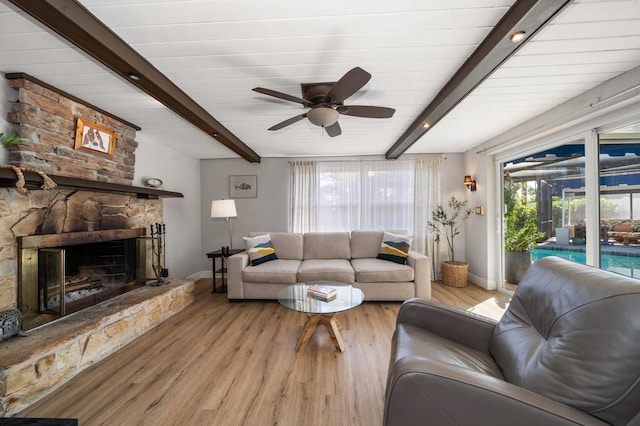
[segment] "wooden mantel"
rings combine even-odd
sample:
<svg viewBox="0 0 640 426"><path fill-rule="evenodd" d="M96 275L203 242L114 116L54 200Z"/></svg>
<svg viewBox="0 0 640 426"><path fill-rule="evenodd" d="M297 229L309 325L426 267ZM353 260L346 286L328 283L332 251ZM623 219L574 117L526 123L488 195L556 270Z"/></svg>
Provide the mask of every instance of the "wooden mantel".
<svg viewBox="0 0 640 426"><path fill-rule="evenodd" d="M60 188L70 188L74 189L116 193L133 193L139 198L153 199L164 198L184 198L182 193L137 186L87 180L63 176L48 175ZM25 188L31 190L40 190L43 183L42 177L36 173L24 171L25 183ZM0 168L0 187L15 187L17 180L15 173L11 169L5 168Z"/></svg>

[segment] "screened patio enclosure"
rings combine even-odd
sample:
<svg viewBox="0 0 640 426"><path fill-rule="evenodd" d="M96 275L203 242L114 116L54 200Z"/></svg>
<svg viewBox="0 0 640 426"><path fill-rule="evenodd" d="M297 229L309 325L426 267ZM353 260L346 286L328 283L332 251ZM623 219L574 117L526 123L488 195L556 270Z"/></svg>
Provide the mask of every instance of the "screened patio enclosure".
<svg viewBox="0 0 640 426"><path fill-rule="evenodd" d="M640 277L640 141L637 125L600 135L598 143L599 223L599 235L586 235L586 198L585 162L589 161L585 156L585 145L583 140L579 140L503 163L504 185L516 185L517 191L511 193L505 190L505 197L514 196L535 212L535 221L537 229L541 234L536 248L532 249L532 260L549 255L559 255L581 263L586 263L585 251L587 238L598 238L600 254L600 267L627 275ZM510 201L505 199L505 214Z"/></svg>

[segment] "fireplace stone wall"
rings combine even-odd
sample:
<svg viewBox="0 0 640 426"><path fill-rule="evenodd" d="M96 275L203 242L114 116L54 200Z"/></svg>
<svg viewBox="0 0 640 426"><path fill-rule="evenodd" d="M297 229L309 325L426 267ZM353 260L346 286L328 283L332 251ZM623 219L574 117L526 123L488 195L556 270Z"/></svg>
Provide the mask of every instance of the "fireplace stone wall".
<svg viewBox="0 0 640 426"><path fill-rule="evenodd" d="M24 142L20 145L8 147L8 164L25 168L34 168L67 182L66 186L52 189L33 189L25 193L7 185L8 179L3 178L0 190L0 311L18 307L18 272L19 268L18 237L91 231L140 228L149 229L149 225L163 222L162 196L178 193L159 194L136 190L132 185L134 175L137 127L81 100L23 74L8 75L8 95L11 106L6 120L17 125L17 134ZM13 415L67 381L79 372L112 353L193 302L194 282L187 279L169 279L169 283L159 287L143 286L27 332L27 338L13 337L0 343L0 417ZM78 117L106 128L115 133L115 149L112 156L75 149L75 132Z"/></svg>
<svg viewBox="0 0 640 426"><path fill-rule="evenodd" d="M22 144L9 147L8 163L14 165L34 167L48 174L121 184L132 184L135 168L135 151L138 145L135 140L137 127L89 105L55 90L45 84L27 76L27 78L13 78L8 81L9 86L14 89L10 110L7 117L8 121L18 125L17 135L23 140ZM75 149L75 131L78 118L100 125L115 132L115 148L113 157Z"/></svg>

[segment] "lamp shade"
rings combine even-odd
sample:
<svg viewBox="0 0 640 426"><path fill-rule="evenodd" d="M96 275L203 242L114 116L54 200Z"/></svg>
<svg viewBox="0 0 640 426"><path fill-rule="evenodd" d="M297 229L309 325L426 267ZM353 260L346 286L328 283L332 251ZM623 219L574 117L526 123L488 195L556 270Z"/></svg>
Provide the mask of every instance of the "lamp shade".
<svg viewBox="0 0 640 426"><path fill-rule="evenodd" d="M211 206L211 218L222 218L237 217L237 213L236 209L235 200L226 200L213 200Z"/></svg>
<svg viewBox="0 0 640 426"><path fill-rule="evenodd" d="M466 185L470 185L472 182L471 176L468 175L464 177L464 184Z"/></svg>

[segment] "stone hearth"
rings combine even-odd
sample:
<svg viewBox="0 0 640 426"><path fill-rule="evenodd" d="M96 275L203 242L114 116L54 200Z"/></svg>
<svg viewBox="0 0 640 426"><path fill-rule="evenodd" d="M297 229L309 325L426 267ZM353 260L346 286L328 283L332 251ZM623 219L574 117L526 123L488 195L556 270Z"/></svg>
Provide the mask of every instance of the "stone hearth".
<svg viewBox="0 0 640 426"><path fill-rule="evenodd" d="M11 416L48 394L82 371L124 346L193 302L195 285L192 280L176 280L166 285L157 287L145 286L28 332L26 337L14 337L0 344L0 416Z"/></svg>

